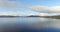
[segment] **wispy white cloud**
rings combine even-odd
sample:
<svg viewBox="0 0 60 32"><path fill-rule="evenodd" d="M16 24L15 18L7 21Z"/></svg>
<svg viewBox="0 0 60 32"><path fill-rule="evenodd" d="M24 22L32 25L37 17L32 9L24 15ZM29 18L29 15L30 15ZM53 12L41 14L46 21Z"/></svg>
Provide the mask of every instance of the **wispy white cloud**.
<svg viewBox="0 0 60 32"><path fill-rule="evenodd" d="M19 2L16 1L18 0L0 0L0 8L3 8L7 10L16 10L18 8L22 8L21 5L21 3Z"/></svg>
<svg viewBox="0 0 60 32"><path fill-rule="evenodd" d="M17 15L17 9L19 9L23 7L21 3L22 2L16 2L19 0L0 0L0 8L4 10L4 11L0 13L0 15ZM13 11L9 13L8 11ZM22 15L21 12L20 15ZM1 9L0 11L2 11ZM13 12L13 13L12 14L12 12Z"/></svg>
<svg viewBox="0 0 60 32"><path fill-rule="evenodd" d="M46 13L60 13L60 6L49 7L47 6L31 6L27 8L30 9L30 10L39 12Z"/></svg>
<svg viewBox="0 0 60 32"><path fill-rule="evenodd" d="M60 13L48 13L50 14L46 13L41 13L38 15L43 16L49 16L60 15Z"/></svg>
<svg viewBox="0 0 60 32"><path fill-rule="evenodd" d="M13 12L14 13L7 12L4 12L0 13L0 15L17 15L17 14Z"/></svg>

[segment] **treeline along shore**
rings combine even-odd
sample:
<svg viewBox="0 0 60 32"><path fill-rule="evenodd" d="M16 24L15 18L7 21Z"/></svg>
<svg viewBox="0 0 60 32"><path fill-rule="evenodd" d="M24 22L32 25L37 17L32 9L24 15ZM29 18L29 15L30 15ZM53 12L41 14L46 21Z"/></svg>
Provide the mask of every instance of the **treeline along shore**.
<svg viewBox="0 0 60 32"><path fill-rule="evenodd" d="M39 17L47 18L51 18L60 19L60 16L41 16Z"/></svg>
<svg viewBox="0 0 60 32"><path fill-rule="evenodd" d="M4 15L0 16L1 17L37 17L48 18L60 19L60 15L48 16L37 16L33 15L29 16L13 16L9 15L7 16Z"/></svg>
<svg viewBox="0 0 60 32"><path fill-rule="evenodd" d="M51 18L60 19L60 15L56 15L50 16L40 16L36 15L38 16L34 15L31 15L26 17L38 17L47 18Z"/></svg>

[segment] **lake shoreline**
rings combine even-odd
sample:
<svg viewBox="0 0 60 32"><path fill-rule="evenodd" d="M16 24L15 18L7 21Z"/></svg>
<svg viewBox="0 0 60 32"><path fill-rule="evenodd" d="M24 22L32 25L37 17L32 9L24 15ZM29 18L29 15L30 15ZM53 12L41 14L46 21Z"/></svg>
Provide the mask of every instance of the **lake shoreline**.
<svg viewBox="0 0 60 32"><path fill-rule="evenodd" d="M47 18L58 19L60 19L60 16L0 16L0 18L12 17L36 17Z"/></svg>

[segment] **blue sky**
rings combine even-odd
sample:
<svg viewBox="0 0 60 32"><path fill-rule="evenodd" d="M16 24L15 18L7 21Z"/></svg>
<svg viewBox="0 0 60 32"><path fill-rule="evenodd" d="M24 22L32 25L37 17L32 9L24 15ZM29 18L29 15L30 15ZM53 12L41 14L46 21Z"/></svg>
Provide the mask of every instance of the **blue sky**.
<svg viewBox="0 0 60 32"><path fill-rule="evenodd" d="M59 6L60 4L60 0L20 0L24 5L29 6L34 6L38 5L45 6Z"/></svg>
<svg viewBox="0 0 60 32"><path fill-rule="evenodd" d="M14 14L14 12L16 12L21 15L23 14L24 15L29 15L33 14L38 15L41 13L46 13L44 14L48 13L46 14L52 13L56 13L54 14L59 13L60 13L60 0L0 0L0 13L3 14L3 13L10 14Z"/></svg>

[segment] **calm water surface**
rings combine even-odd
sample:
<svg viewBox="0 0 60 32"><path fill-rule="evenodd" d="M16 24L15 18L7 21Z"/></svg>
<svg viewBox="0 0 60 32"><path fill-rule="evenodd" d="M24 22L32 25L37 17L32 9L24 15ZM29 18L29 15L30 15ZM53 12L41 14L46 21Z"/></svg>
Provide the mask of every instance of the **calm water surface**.
<svg viewBox="0 0 60 32"><path fill-rule="evenodd" d="M35 17L12 17L14 18L10 17L12 18L8 17L6 17L2 18L1 16L0 21L0 32L60 32L60 19L45 18Z"/></svg>

